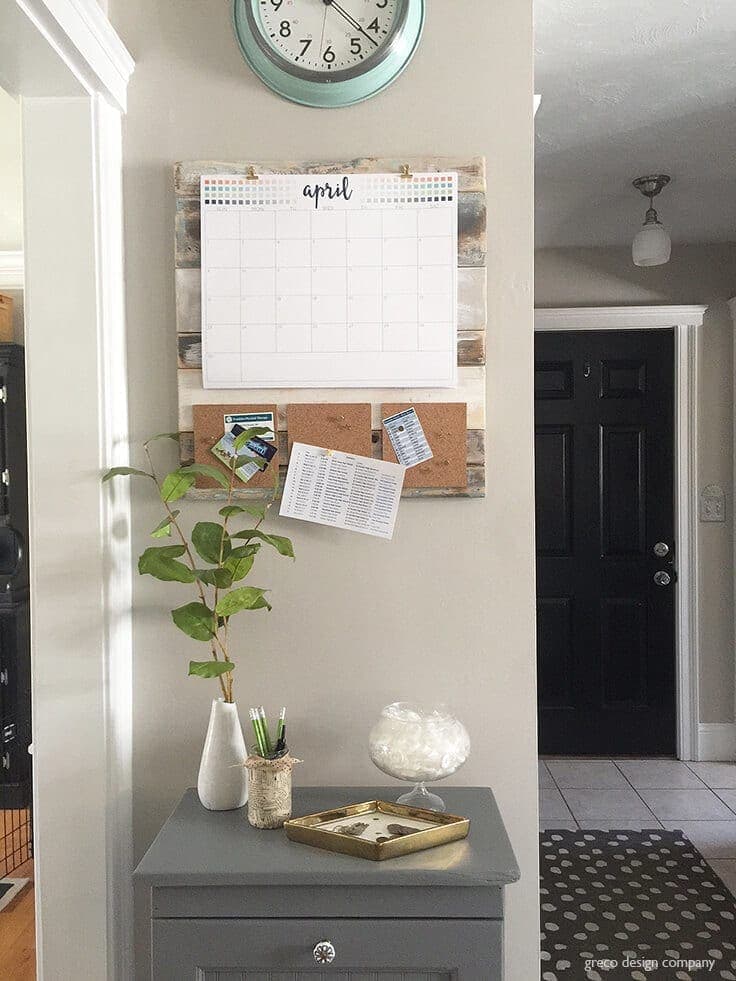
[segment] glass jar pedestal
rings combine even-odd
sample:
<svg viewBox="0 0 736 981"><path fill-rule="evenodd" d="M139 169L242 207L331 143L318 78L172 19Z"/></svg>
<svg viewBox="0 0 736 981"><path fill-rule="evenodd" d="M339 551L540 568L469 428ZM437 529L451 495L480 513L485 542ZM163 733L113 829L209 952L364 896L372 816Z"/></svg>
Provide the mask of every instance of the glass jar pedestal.
<svg viewBox="0 0 736 981"><path fill-rule="evenodd" d="M429 791L424 782L420 782L415 785L411 791L402 795L397 798L396 803L411 807L431 810L441 812L446 812L446 805L444 801L440 796Z"/></svg>

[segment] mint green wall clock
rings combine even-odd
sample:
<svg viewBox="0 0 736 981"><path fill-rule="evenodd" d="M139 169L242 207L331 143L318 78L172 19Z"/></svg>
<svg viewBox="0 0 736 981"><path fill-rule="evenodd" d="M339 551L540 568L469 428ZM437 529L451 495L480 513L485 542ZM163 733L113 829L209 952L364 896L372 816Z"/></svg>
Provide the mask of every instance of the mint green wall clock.
<svg viewBox="0 0 736 981"><path fill-rule="evenodd" d="M425 0L234 0L233 12L235 33L245 59L262 81L281 96L303 105L322 107L347 106L371 97L386 87L401 73L413 56L422 34Z"/></svg>

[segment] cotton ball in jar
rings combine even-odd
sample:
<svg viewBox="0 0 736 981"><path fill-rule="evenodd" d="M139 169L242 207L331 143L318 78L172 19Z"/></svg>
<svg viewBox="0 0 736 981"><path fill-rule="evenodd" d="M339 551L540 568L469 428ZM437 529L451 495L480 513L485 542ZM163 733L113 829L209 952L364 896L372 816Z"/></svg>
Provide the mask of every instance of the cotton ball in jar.
<svg viewBox="0 0 736 981"><path fill-rule="evenodd" d="M382 772L399 779L416 782L435 781L452 775L466 762L470 751L470 740L466 727L444 707L440 706L429 709L407 702L396 702L385 707L369 735L369 750L372 761Z"/></svg>

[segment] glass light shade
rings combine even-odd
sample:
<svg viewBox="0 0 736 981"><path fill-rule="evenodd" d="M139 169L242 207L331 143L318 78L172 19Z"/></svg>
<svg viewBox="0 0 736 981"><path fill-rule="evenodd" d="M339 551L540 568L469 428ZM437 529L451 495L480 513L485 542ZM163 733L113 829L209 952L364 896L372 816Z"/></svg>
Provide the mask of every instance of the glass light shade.
<svg viewBox="0 0 736 981"><path fill-rule="evenodd" d="M665 264L669 261L671 253L671 238L660 222L647 222L637 234L632 244L632 256L634 264L638 266L655 266Z"/></svg>

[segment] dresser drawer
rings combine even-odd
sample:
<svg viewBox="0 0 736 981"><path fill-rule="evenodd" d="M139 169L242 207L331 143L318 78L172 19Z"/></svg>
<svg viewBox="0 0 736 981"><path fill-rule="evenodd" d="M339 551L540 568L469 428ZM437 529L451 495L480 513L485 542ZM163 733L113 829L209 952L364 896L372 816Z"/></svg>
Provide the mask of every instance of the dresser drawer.
<svg viewBox="0 0 736 981"><path fill-rule="evenodd" d="M502 981L502 922L495 920L272 919L153 919L152 924L152 981L316 981L319 977L345 981L369 981L374 973L378 981L472 981ZM334 961L328 965L316 963L313 951L316 944L328 940L335 950Z"/></svg>
<svg viewBox="0 0 736 981"><path fill-rule="evenodd" d="M503 918L503 889L489 887L373 886L292 886L287 889L276 886L229 886L176 886L156 887L151 890L151 915L155 918L288 918L321 919L365 917L371 919L399 918L404 919L486 919Z"/></svg>

